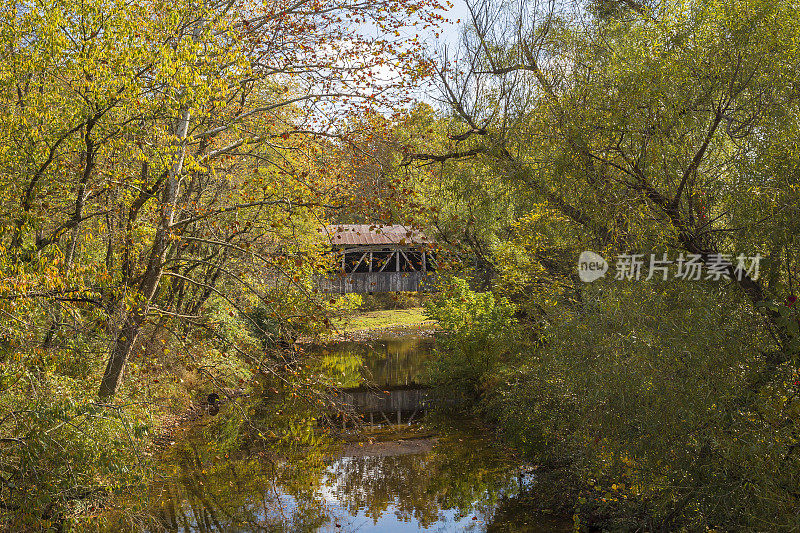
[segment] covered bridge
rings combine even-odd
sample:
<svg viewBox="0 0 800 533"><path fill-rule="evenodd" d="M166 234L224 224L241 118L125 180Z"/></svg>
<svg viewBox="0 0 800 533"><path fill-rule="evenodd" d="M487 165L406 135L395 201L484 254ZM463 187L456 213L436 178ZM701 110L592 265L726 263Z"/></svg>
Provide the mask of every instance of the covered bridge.
<svg viewBox="0 0 800 533"><path fill-rule="evenodd" d="M332 250L337 256L336 261L337 269L321 280L320 287L324 292L339 293L360 293L418 291L433 281L432 274L435 270L434 242L421 232L402 225L339 224L326 226L320 230L325 233L330 241Z"/></svg>

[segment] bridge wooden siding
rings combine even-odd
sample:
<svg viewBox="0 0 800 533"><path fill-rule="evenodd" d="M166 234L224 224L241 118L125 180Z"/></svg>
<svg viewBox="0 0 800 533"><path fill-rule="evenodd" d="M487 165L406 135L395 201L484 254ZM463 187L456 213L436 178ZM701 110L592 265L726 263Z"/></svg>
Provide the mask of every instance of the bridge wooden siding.
<svg viewBox="0 0 800 533"><path fill-rule="evenodd" d="M435 281L435 275L430 272L368 272L364 273L351 273L340 276L335 275L331 277L319 279L320 290L324 292L344 294L353 293L421 291L432 285Z"/></svg>
<svg viewBox="0 0 800 533"><path fill-rule="evenodd" d="M349 293L413 292L427 289L434 283L435 257L432 240L419 231L400 225L341 224L327 226L319 230L329 237L332 251L337 255L338 272L332 272L318 278L318 287L323 292L344 294Z"/></svg>

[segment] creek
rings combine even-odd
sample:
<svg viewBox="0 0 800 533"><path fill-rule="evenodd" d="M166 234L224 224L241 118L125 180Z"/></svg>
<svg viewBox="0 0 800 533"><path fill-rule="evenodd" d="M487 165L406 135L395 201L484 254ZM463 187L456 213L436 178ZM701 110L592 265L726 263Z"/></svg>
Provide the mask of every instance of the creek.
<svg viewBox="0 0 800 533"><path fill-rule="evenodd" d="M188 431L161 457L161 474L145 493L129 495L128 502L132 508L134 501L148 509L146 521L141 514L120 512L103 520L108 532L129 529L184 532L226 531L237 532L287 531L292 532L372 532L401 533L423 531L451 532L464 531L570 531L568 519L539 514L528 516L514 508L521 494L529 491L534 477L512 452L496 445L491 433L469 420L449 420L435 413L410 423L374 425L367 428L351 428L344 432L344 442L299 447L277 458L245 444L223 454L211 441L207 430ZM424 335L404 335L316 346L310 350L322 359L327 373L332 373L341 388L372 386L383 388L413 386L423 379L425 362L432 354L434 339Z"/></svg>

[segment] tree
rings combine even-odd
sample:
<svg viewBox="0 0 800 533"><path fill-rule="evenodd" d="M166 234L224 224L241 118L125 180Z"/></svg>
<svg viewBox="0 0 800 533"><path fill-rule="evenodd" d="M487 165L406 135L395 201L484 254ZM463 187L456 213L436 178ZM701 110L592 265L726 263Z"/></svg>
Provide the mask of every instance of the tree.
<svg viewBox="0 0 800 533"><path fill-rule="evenodd" d="M473 18L460 51L438 66L442 98L457 126L434 150L419 147L406 158L409 165L440 164L443 179L476 186L464 198L478 207L485 192L505 193L514 207L503 221L484 220L482 229L501 227L485 254L498 274L491 290L514 301L526 332L518 336L526 344L509 355L448 351L438 365L438 378L478 391L477 409L498 426L505 437L539 464L565 468L579 487L565 501L575 505L581 525L611 530L740 529L759 529L767 519L776 530L797 528L797 365L799 325L797 311L797 199L795 70L798 25L795 7L762 2L656 3L591 3L616 9L601 13L534 2L511 8L486 2L470 3ZM707 266L724 253L727 280L623 282L610 280L586 284L574 279L578 253L589 248L611 256L622 253L696 254ZM760 278L740 271L733 257L761 255ZM470 167L486 180L464 178L464 167ZM467 335L456 331L453 346L466 346Z"/></svg>
<svg viewBox="0 0 800 533"><path fill-rule="evenodd" d="M10 141L3 154L4 298L10 313L31 312L39 325L47 312L43 345L48 348L58 335L65 312L87 319L97 315L114 338L98 395L110 400L120 386L124 369L148 319L157 311L160 316L196 319L205 299L218 292L217 281L225 276L242 286L230 264L234 257L272 263L280 224L302 211L317 212L337 200L331 179L321 170L319 136L337 136L337 121L355 110L391 104L397 89L425 74L425 65L414 45L393 35L406 25L437 21L436 4L428 1L211 3L142 1L131 4L113 1L90 2L77 9L71 3L26 4L4 14L3 129ZM382 37L370 38L349 29L358 24L374 27ZM377 68L392 68L398 75L387 83L374 77ZM22 331L12 324L5 334L20 340ZM265 225L262 217L273 217L274 226Z"/></svg>
<svg viewBox="0 0 800 533"><path fill-rule="evenodd" d="M791 45L798 30L791 7L769 4L711 3L693 7L664 2L628 12L630 16L578 21L583 13L536 4L514 12L485 3L469 4L474 18L459 59L439 66L443 99L462 123L462 133L453 136L455 149L439 153L415 153L408 161L441 161L479 155L503 174L607 246L623 250L660 244L701 256L706 263L719 253L764 256L765 278L772 280L770 289L728 260L726 273L765 315L787 354L797 350L797 335L792 325L766 301L780 301L793 292L792 276L783 267L796 244L777 235L793 230L793 172L776 152L794 145L791 111L797 105L788 68L797 58Z"/></svg>

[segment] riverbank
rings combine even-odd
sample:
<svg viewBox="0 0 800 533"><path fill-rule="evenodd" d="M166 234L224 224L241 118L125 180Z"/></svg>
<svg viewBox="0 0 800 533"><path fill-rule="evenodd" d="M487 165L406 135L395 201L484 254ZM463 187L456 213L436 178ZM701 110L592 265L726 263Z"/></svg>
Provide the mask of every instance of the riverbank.
<svg viewBox="0 0 800 533"><path fill-rule="evenodd" d="M435 321L427 316L424 308L419 307L404 309L389 309L364 312L344 317L337 318L332 321L335 331L341 333L401 327L415 327L435 325Z"/></svg>
<svg viewBox="0 0 800 533"><path fill-rule="evenodd" d="M346 436L344 445L341 451L341 457L392 457L401 455L430 453L439 439L439 430L421 424L409 425L401 424L401 425L366 428L354 435Z"/></svg>

